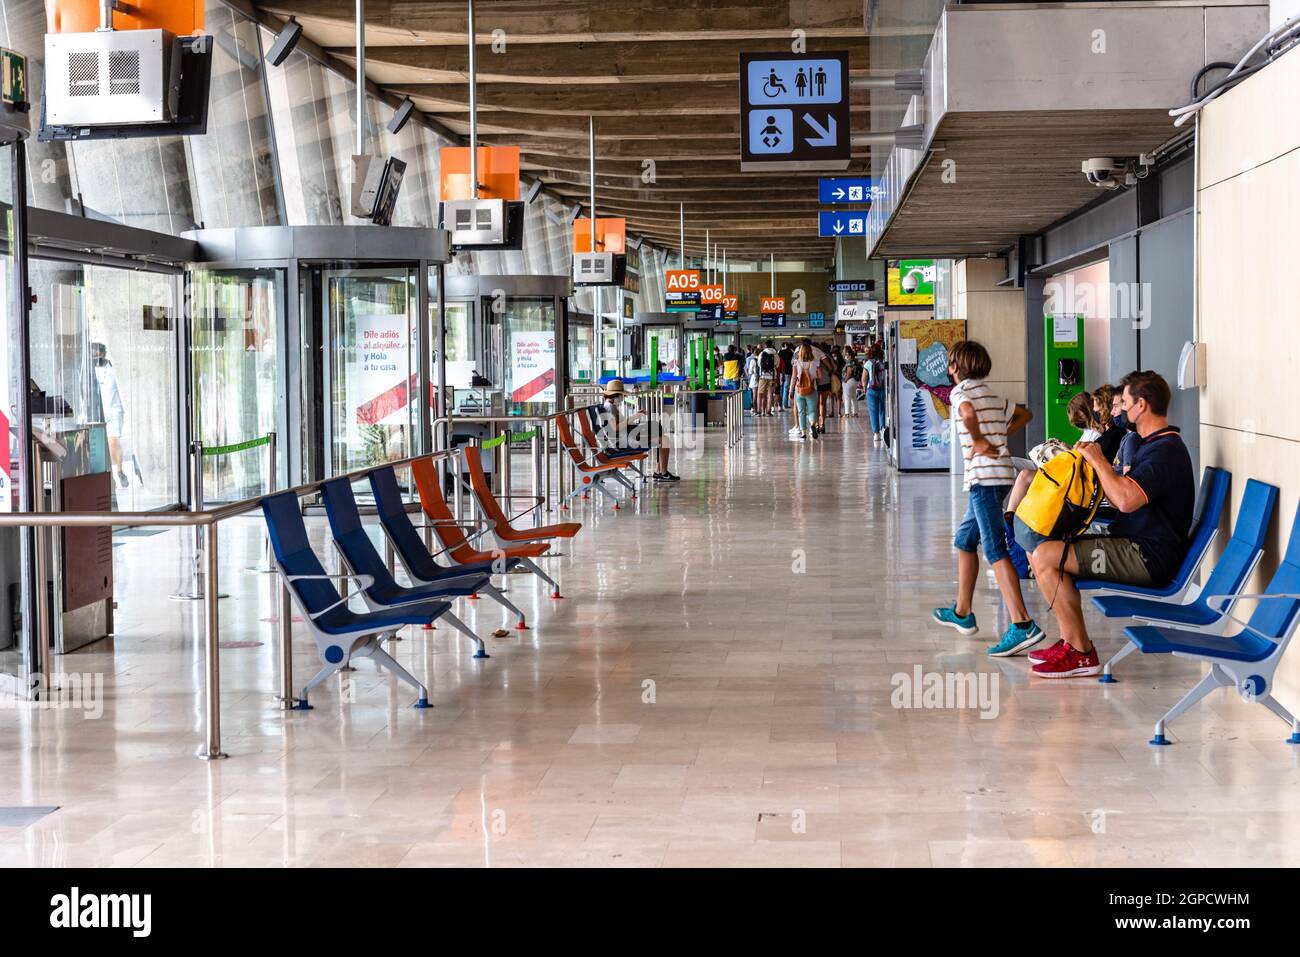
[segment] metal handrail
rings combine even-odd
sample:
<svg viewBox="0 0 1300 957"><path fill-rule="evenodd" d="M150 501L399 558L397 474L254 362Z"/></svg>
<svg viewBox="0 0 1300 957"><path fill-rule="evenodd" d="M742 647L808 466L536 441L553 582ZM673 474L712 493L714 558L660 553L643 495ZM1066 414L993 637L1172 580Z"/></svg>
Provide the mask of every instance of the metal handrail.
<svg viewBox="0 0 1300 957"><path fill-rule="evenodd" d="M265 496L258 496L209 510L177 513L80 511L72 512L0 512L0 527L214 526L221 521L244 514L258 507ZM219 596L219 560L218 537L215 533L205 536L204 642L205 646L205 743L196 756L205 760L225 758L220 743ZM325 482L345 478L355 481L380 467L403 468L418 460L452 458L459 450L440 450L433 452L365 467L284 490L300 497L318 490ZM280 625L281 705L291 705L291 619L287 590L281 583ZM37 551L43 554L44 536L37 536Z"/></svg>

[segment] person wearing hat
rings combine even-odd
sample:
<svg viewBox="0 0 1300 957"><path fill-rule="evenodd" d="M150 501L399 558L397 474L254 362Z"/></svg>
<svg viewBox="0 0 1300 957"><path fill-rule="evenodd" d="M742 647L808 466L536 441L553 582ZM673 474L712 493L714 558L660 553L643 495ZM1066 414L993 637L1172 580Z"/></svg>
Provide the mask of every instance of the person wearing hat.
<svg viewBox="0 0 1300 957"><path fill-rule="evenodd" d="M626 388L621 379L611 379L605 386L601 414L602 426L597 436L603 448L613 451L634 451L649 452L651 447L657 446L658 468L652 477L657 481L678 481L679 477L668 470L669 447L662 434L663 430L644 413L639 411L628 414L625 405ZM628 441L629 427L640 434L644 425L647 440L647 445L635 444Z"/></svg>

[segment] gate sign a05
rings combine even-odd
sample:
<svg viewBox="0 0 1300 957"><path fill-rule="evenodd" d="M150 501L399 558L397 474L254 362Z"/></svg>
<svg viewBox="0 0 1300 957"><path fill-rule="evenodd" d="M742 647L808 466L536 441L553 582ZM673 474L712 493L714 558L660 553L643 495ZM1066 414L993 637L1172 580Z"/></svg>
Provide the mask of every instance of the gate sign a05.
<svg viewBox="0 0 1300 957"><path fill-rule="evenodd" d="M842 170L848 168L850 155L849 76L847 52L812 54L740 53L741 147L741 170Z"/></svg>

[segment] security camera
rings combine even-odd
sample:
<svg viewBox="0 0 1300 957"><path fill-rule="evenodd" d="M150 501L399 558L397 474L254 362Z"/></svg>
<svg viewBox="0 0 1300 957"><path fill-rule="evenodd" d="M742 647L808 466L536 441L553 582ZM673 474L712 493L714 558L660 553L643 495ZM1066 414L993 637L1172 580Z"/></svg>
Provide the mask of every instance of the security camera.
<svg viewBox="0 0 1300 957"><path fill-rule="evenodd" d="M1116 177L1125 173L1127 169L1127 163L1108 157L1093 157L1082 162L1082 171L1090 183L1100 188L1113 189L1119 188L1120 182Z"/></svg>
<svg viewBox="0 0 1300 957"><path fill-rule="evenodd" d="M915 293L919 287L922 276L920 270L912 270L902 277L900 284L902 292L909 295Z"/></svg>

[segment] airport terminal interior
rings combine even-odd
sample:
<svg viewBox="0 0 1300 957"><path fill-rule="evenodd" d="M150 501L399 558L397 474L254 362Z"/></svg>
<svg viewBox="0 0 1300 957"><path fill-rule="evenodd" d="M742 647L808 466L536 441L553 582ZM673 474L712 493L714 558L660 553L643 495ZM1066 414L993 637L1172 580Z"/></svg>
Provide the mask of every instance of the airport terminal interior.
<svg viewBox="0 0 1300 957"><path fill-rule="evenodd" d="M1292 277L1300 192L1300 0L1071 0L1051 3L920 0L535 0L0 0L0 368L7 370L0 480L0 866L12 868L446 867L1205 868L1300 865L1300 548L1300 423L1290 392L1300 351Z"/></svg>

